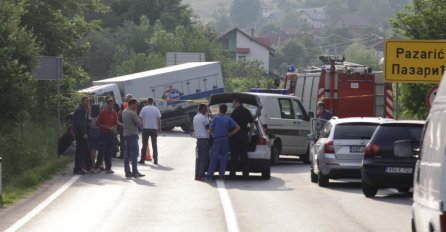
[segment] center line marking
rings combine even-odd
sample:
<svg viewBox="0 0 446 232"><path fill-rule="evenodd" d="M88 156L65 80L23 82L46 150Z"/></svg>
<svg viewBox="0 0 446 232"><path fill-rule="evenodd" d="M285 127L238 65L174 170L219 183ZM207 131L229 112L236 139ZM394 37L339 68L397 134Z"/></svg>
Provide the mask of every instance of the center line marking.
<svg viewBox="0 0 446 232"><path fill-rule="evenodd" d="M228 231L229 232L239 232L239 230L236 216L235 216L233 208L228 194L226 190L224 182L220 180L216 180L218 190L223 207L225 215Z"/></svg>
<svg viewBox="0 0 446 232"><path fill-rule="evenodd" d="M14 232L16 231L23 226L52 202L59 196L74 183L80 178L80 175L75 175L55 192L47 198L32 210L3 232Z"/></svg>

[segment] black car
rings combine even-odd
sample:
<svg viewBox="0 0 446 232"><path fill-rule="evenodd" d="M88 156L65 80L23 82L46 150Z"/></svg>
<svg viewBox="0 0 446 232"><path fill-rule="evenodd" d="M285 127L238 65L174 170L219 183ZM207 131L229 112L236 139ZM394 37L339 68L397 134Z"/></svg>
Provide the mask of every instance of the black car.
<svg viewBox="0 0 446 232"><path fill-rule="evenodd" d="M420 139L425 122L413 120L401 120L397 121L387 121L378 126L365 149L363 164L361 169L362 187L363 192L366 197L375 197L379 188L395 188L400 192L408 192L413 185L413 180L416 158L412 157L396 157L394 150L394 143L397 141L410 141L414 147L419 147Z"/></svg>

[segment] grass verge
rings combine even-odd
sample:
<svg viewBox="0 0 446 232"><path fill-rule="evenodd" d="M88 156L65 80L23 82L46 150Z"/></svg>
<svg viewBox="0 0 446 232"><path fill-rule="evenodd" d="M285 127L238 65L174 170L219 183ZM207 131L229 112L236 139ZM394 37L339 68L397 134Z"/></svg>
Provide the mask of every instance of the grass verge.
<svg viewBox="0 0 446 232"><path fill-rule="evenodd" d="M16 202L17 201L33 192L40 187L42 183L49 179L55 174L64 169L67 165L73 161L73 157L61 157L61 158L48 161L48 162L42 165L29 170L13 179L9 183L4 189L2 196L3 205L7 206Z"/></svg>
<svg viewBox="0 0 446 232"><path fill-rule="evenodd" d="M19 127L5 133L0 133L0 155L2 158L2 174L3 192L0 199L0 205L9 205L26 196L37 189L43 183L59 171L66 167L69 163L73 161L73 157L57 157L57 142L55 124L54 122L40 123L29 121L24 123Z"/></svg>

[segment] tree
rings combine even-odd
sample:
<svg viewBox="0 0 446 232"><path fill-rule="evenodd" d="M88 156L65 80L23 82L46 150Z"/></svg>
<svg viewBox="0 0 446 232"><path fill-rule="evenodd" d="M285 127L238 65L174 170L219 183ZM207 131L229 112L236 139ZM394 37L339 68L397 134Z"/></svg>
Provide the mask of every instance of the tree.
<svg viewBox="0 0 446 232"><path fill-rule="evenodd" d="M372 68L372 70L374 70L378 68L378 62L375 53L374 49L370 49L364 46L357 43L354 43L348 47L345 51L345 57L347 61L360 64L365 65Z"/></svg>
<svg viewBox="0 0 446 232"><path fill-rule="evenodd" d="M395 17L390 22L396 32L413 39L444 39L446 36L446 32L444 29L446 26L446 5L444 0L414 0L402 11L397 13ZM428 115L428 110L425 106L424 100L422 100L427 93L427 90L433 85L425 84L403 84L401 88L401 108L403 108L403 113L410 117L420 118L424 118Z"/></svg>
<svg viewBox="0 0 446 232"><path fill-rule="evenodd" d="M23 121L27 113L27 107L23 107L23 104L29 103L32 98L32 79L30 71L40 50L32 33L27 28L20 25L20 19L25 13L25 1L4 0L0 9L0 42L0 107L3 111L0 115L0 131L7 131L19 122Z"/></svg>
<svg viewBox="0 0 446 232"><path fill-rule="evenodd" d="M110 10L106 15L99 14L93 15L92 18L103 20L103 28L114 28L122 25L124 22L129 21L139 24L140 20L143 16L149 20L149 22L154 23L158 20L160 20L163 26L169 31L174 29L178 25L190 25L192 22L192 10L188 5L184 5L181 0L162 0L164 1L156 0L104 0L105 5L109 6Z"/></svg>
<svg viewBox="0 0 446 232"><path fill-rule="evenodd" d="M79 60L88 47L88 44L79 42L89 32L99 27L99 21L85 19L88 12L100 12L106 10L99 0L81 0L77 1L65 0L57 0L59 1L47 0L34 1L28 0L23 0L25 11L20 20L20 25L24 27L29 28L35 37L36 41L42 48L41 55L52 56L59 56L63 57L64 69L61 92L67 93L72 91L72 89L88 81L88 77L83 69L81 68ZM52 119L56 114L56 84L53 82L35 82L35 93L33 98L37 104L30 104L30 110L35 111L31 114L38 120L42 120Z"/></svg>
<svg viewBox="0 0 446 232"><path fill-rule="evenodd" d="M230 15L233 20L234 23L238 25L243 27L252 26L260 19L262 10L261 8L260 1L258 0L234 0L231 6L230 11Z"/></svg>
<svg viewBox="0 0 446 232"><path fill-rule="evenodd" d="M225 90L227 92L240 92L247 91L251 88L257 87L262 88L269 88L273 87L273 80L268 77L266 71L262 67L261 63L257 61L249 61L239 62L229 61L223 63L222 69L224 78Z"/></svg>

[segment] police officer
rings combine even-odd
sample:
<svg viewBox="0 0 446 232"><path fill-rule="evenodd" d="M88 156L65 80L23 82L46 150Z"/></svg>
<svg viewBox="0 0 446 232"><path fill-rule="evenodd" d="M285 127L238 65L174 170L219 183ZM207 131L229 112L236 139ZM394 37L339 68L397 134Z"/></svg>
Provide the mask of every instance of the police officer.
<svg viewBox="0 0 446 232"><path fill-rule="evenodd" d="M236 172L239 166L241 167L243 174L244 179L249 176L249 165L248 161L247 148L250 141L250 132L254 125L254 120L251 112L242 105L239 98L235 97L232 103L234 109L230 117L240 126L240 130L232 137L231 137L229 142L230 146L231 157L230 174L230 178L235 178Z"/></svg>

